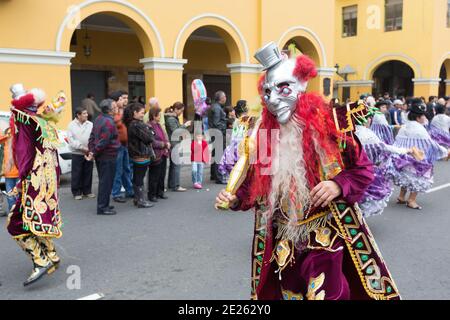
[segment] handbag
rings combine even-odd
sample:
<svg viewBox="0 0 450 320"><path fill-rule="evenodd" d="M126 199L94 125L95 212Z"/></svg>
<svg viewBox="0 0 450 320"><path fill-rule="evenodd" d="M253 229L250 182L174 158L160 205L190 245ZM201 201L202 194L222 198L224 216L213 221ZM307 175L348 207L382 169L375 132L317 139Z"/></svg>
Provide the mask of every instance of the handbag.
<svg viewBox="0 0 450 320"><path fill-rule="evenodd" d="M149 154L151 162L153 162L157 160L156 154L152 146L150 144L149 149Z"/></svg>

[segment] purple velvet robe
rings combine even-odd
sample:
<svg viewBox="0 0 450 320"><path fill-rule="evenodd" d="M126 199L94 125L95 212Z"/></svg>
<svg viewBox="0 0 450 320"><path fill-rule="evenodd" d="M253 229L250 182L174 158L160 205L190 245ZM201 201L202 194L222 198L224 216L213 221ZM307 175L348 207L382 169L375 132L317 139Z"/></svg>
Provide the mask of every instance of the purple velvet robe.
<svg viewBox="0 0 450 320"><path fill-rule="evenodd" d="M272 217L266 222L262 213L268 209L267 199L257 203L248 202L251 173L236 194L241 203L233 210L248 210L254 207L256 212L252 256L252 298L266 300L286 299L290 300L315 299L340 300L347 299L400 299L394 282L391 278L368 227L365 223L358 208L353 206L362 198L368 186L373 180L373 165L359 144L359 148L348 147L343 154L345 169L333 179L342 189L342 194L329 209L334 211L324 227L310 233L308 241L302 249L294 248L294 261L279 273L277 263L273 259L273 253L278 245L276 235L276 223ZM317 208L311 215L322 210Z"/></svg>
<svg viewBox="0 0 450 320"><path fill-rule="evenodd" d="M58 187L60 172L57 149L51 145L48 141L43 140L41 136L43 130L31 117L25 122L16 121L17 130L14 143L14 153L16 162L19 172L19 179L18 188L22 189L15 205L12 209L7 228L9 233L15 237L31 233L39 236L60 238L62 234L61 229L61 221L58 200ZM51 133L56 134L55 130Z"/></svg>

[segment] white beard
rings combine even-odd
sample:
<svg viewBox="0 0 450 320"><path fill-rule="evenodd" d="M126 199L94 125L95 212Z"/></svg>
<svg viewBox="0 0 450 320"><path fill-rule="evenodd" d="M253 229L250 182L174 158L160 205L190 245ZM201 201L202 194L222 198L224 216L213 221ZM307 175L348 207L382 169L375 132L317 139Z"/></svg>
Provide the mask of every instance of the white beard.
<svg viewBox="0 0 450 320"><path fill-rule="evenodd" d="M272 158L272 181L269 201L271 208L268 213L270 215L278 209L284 200L289 200L290 183L293 181L297 188L294 195L296 204L301 204L305 212L310 206L310 199L305 167L302 143L302 128L298 121L294 117L285 125L280 127L280 132L279 142L275 144L274 151ZM295 212L284 213L290 215Z"/></svg>

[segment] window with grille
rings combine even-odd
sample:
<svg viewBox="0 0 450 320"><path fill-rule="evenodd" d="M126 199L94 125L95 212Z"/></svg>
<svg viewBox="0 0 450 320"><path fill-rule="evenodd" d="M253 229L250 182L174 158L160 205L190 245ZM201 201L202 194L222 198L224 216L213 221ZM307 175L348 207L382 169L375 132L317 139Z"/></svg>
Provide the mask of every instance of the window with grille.
<svg viewBox="0 0 450 320"><path fill-rule="evenodd" d="M450 0L447 0L447 27L450 28Z"/></svg>
<svg viewBox="0 0 450 320"><path fill-rule="evenodd" d="M342 13L343 11L343 30L342 35L343 37L347 37L356 36L357 34L357 5L353 5L353 6L344 7Z"/></svg>
<svg viewBox="0 0 450 320"><path fill-rule="evenodd" d="M402 30L403 20L403 0L386 0L385 3L385 31L391 31Z"/></svg>

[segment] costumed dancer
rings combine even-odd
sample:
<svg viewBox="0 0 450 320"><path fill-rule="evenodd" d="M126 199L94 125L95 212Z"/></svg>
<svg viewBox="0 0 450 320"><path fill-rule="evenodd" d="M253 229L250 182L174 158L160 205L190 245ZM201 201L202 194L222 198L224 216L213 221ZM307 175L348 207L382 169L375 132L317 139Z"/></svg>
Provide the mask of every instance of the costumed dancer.
<svg viewBox="0 0 450 320"><path fill-rule="evenodd" d="M440 145L446 148L450 148L450 117L445 114L447 108L443 105L439 104L435 108L436 114L433 118L430 124L429 129L429 133L432 139L436 141Z"/></svg>
<svg viewBox="0 0 450 320"><path fill-rule="evenodd" d="M14 120L13 133L13 151L19 172L19 182L15 190L18 198L9 215L7 228L12 237L31 259L33 264L32 272L24 284L26 286L38 280L46 274L52 273L60 264L60 259L56 252L53 239L62 237L61 228L62 224L58 201L58 188L60 171L57 148L60 144L57 131L52 122L56 122L65 102L65 95L61 92L53 101L51 105L44 105L45 93L39 89L25 90L22 84L16 84L11 87L13 100L11 109Z"/></svg>
<svg viewBox="0 0 450 320"><path fill-rule="evenodd" d="M394 145L394 139L393 130L394 126L390 125L387 121L385 115L387 111L387 103L384 101L380 101L375 104L375 108L379 109L380 113L373 114L373 117L370 128L385 144L390 145Z"/></svg>
<svg viewBox="0 0 450 320"><path fill-rule="evenodd" d="M394 175L394 183L401 188L400 194L397 200L398 204L406 204L409 208L414 209L422 210L422 206L418 205L416 200L418 193L425 192L430 189L433 183L433 163L438 160L449 157L449 150L439 144L431 138L424 125L427 123L426 112L426 106L421 99L413 99L410 111L408 115L408 121L405 126L401 128L396 138L394 146L402 148L410 148L415 147L423 151L425 156L423 161L408 162L400 158L394 160L394 164L397 174ZM406 199L407 192L411 192L407 201Z"/></svg>
<svg viewBox="0 0 450 320"><path fill-rule="evenodd" d="M311 59L303 55L294 60L281 54L276 44L272 42L259 50L255 56L266 71L259 84L259 91L263 101L263 110L261 118L256 127L258 134L252 136L247 148L248 166L241 168L243 183L236 179L238 187L236 193L223 190L216 199L216 207L222 207L225 202L234 210L248 210L255 207L256 215L252 267L252 299L322 300L320 299L400 299L399 293L356 203L361 199L366 189L373 180L373 166L356 139L352 139L338 131L331 115L330 108L319 95L305 93L308 80L316 76L317 72ZM339 145L345 145L345 149L339 150Z"/></svg>
<svg viewBox="0 0 450 320"><path fill-rule="evenodd" d="M385 143L369 128L371 119L378 114L378 110L369 107L367 113L367 121L364 125L360 124L356 125L356 134L364 149L368 157L374 165L374 180L367 189L362 199L359 203L362 213L365 218L376 215L381 215L388 203L393 191L393 183L390 177L395 170L393 163L394 158L401 155L405 161L413 162L416 160L407 154L414 154L419 160L420 152L414 147L409 149L396 147Z"/></svg>
<svg viewBox="0 0 450 320"><path fill-rule="evenodd" d="M230 173L235 165L239 158L239 146L242 141L247 135L249 131L254 125L256 118L248 115L247 101L243 100L239 100L235 108L234 108L236 115L237 120L234 122L231 136L230 143L224 151L224 153L218 167L219 172L223 175L225 181L228 181Z"/></svg>

